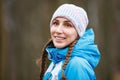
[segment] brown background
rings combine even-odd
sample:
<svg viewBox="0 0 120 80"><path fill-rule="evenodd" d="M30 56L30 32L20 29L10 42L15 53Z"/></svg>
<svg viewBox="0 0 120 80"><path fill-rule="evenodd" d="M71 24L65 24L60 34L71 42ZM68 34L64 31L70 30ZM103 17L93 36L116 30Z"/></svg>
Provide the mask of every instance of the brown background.
<svg viewBox="0 0 120 80"><path fill-rule="evenodd" d="M46 41L50 38L49 31L49 23L52 15L56 8L63 3L72 3L82 7L87 11L89 18L90 22L88 26L93 28L95 32L95 37L96 41L94 41L98 44L101 54L101 60L98 66L95 70L97 78L97 80L120 80L120 51L120 0L0 0L0 80L38 80L39 78L39 68L36 64L36 59L40 56L41 52L41 50L45 42Z"/></svg>

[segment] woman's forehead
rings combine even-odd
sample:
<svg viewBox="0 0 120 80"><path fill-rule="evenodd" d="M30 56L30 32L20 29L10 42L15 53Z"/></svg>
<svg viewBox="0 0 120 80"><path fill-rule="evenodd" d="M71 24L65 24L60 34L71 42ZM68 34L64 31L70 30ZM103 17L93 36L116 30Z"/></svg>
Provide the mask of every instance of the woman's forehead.
<svg viewBox="0 0 120 80"><path fill-rule="evenodd" d="M59 16L54 19L52 20L64 20L70 22L72 22L70 20L63 16Z"/></svg>

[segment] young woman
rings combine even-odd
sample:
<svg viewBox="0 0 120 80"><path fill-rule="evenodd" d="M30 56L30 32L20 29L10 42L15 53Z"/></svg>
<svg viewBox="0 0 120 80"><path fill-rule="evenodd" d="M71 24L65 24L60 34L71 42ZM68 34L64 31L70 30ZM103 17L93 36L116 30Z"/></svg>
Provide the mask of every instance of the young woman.
<svg viewBox="0 0 120 80"><path fill-rule="evenodd" d="M41 67L40 80L96 80L96 77L94 71L95 68L99 62L100 58L100 54L96 44L94 44L94 33L92 29L90 29L86 30L88 23L88 19L86 11L84 9L73 4L63 4L56 10L52 17L50 24L50 30L51 38L47 43L43 49L43 53L41 59ZM47 57L50 61L51 59L51 62L47 70L45 70ZM47 56L48 54L48 58Z"/></svg>

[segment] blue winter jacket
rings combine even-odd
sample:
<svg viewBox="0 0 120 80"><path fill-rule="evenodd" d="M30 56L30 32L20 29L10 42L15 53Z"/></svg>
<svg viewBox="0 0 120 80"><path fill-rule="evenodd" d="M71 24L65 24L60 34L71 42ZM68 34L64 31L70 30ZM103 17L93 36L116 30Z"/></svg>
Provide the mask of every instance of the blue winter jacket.
<svg viewBox="0 0 120 80"><path fill-rule="evenodd" d="M100 53L98 49L97 45L94 44L94 33L92 29L88 29L84 34L77 42L72 51L70 60L66 67L65 71L64 72L67 79L68 80L96 80L96 77L94 71L95 68L99 62L100 58ZM65 57L67 53L68 49L68 47L61 49L55 48L51 46L47 46L46 50L47 50L49 57L49 59L53 62L49 65L53 65L51 69L51 70L46 71L45 76L44 74L43 80L61 80L62 72L61 66L57 74L57 78L55 79L51 78L53 77L52 72L52 70L54 70L56 64L60 64L60 62L64 63ZM55 69L58 70L58 69L59 68Z"/></svg>

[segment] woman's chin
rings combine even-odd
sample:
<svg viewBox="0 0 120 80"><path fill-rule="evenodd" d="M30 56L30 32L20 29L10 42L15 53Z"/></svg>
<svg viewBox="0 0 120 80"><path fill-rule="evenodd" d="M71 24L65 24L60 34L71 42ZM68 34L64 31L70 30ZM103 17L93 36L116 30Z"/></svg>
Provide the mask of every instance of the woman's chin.
<svg viewBox="0 0 120 80"><path fill-rule="evenodd" d="M63 48L67 46L64 44L62 44L58 43L60 44L55 44L53 45L57 48Z"/></svg>

